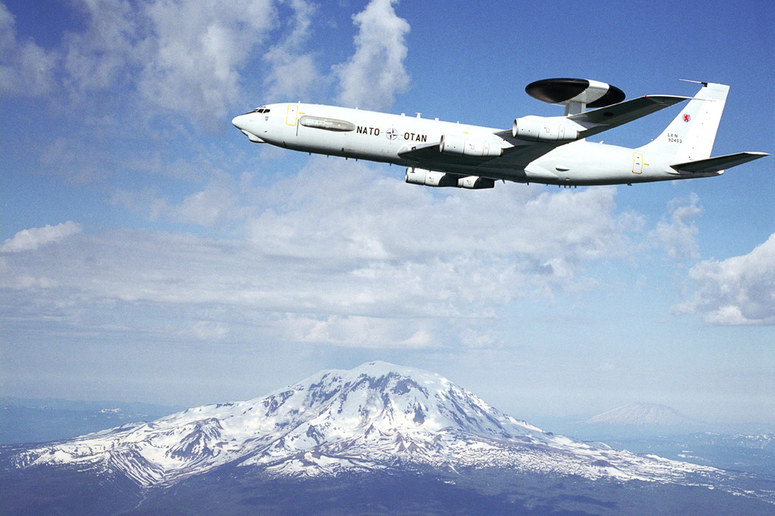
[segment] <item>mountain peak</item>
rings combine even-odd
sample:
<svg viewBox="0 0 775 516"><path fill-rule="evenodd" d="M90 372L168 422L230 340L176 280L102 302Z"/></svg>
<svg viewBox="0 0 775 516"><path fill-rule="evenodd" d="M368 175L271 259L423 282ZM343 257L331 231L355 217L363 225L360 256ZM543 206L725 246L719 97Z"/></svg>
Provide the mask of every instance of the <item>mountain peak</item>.
<svg viewBox="0 0 775 516"><path fill-rule="evenodd" d="M486 437L507 437L529 433L543 433L540 429L526 423L504 415L470 392L466 391L440 375L412 368L384 362L368 362L350 370L324 370L285 390L275 392L267 397L275 400L286 397L290 393L303 393L303 399L286 402L288 407L302 406L306 412L313 411L326 420L319 427L336 427L345 422L349 433L358 429L377 428L386 434L420 431L437 431L459 432Z"/></svg>
<svg viewBox="0 0 775 516"><path fill-rule="evenodd" d="M298 384L314 383L316 378L329 377L337 377L346 378L352 380L361 376L366 376L376 378L391 376L410 378L420 380L424 383L433 384L437 383L444 384L450 384L449 380L437 374L419 369L383 361L370 361L348 370L340 369L332 369L319 371Z"/></svg>
<svg viewBox="0 0 775 516"><path fill-rule="evenodd" d="M104 472L119 471L143 486L168 484L227 465L253 468L270 477L303 477L404 468L429 468L455 471L461 468L505 468L522 472L578 475L592 479L603 477L618 479L664 480L709 469L652 457L646 458L553 435L503 413L440 375L384 362L370 362L349 370L324 370L300 382L253 400L192 408L149 423L126 426L27 451L16 457L17 468L33 465L76 465Z"/></svg>

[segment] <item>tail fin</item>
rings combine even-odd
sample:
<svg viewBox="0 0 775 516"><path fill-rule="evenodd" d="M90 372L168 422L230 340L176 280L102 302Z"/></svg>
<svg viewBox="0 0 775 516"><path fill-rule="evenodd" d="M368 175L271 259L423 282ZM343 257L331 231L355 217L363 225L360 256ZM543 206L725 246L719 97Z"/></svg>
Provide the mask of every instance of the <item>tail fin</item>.
<svg viewBox="0 0 775 516"><path fill-rule="evenodd" d="M671 155L674 162L686 162L705 159L710 157L713 145L729 89L727 85L711 83L702 83L703 87L699 91L671 123L655 140L641 148L644 152Z"/></svg>

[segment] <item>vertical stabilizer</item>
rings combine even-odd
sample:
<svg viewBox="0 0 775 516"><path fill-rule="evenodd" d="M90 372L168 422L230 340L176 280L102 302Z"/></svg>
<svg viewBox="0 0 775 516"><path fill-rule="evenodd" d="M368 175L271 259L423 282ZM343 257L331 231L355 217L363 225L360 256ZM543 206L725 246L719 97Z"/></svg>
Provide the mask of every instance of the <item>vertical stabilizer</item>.
<svg viewBox="0 0 775 516"><path fill-rule="evenodd" d="M668 155L676 162L688 162L709 158L711 153L729 89L727 85L702 82L703 86L665 130L652 142L641 148L644 152Z"/></svg>

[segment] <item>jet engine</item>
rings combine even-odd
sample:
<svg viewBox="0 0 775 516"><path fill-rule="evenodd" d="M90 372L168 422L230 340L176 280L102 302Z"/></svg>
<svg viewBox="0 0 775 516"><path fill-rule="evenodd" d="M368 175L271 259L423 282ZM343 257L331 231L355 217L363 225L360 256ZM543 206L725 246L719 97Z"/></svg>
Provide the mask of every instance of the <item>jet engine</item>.
<svg viewBox="0 0 775 516"><path fill-rule="evenodd" d="M461 135L442 135L439 147L440 152L444 153L477 157L499 157L502 153L502 148L499 144L478 140L468 139Z"/></svg>
<svg viewBox="0 0 775 516"><path fill-rule="evenodd" d="M532 115L514 119L512 134L514 138L533 141L564 141L569 142L579 139L579 128L583 129L583 127L564 117L543 117Z"/></svg>
<svg viewBox="0 0 775 516"><path fill-rule="evenodd" d="M464 176L466 177L459 177L457 186L461 188L472 189L485 189L494 188L494 180L477 176Z"/></svg>
<svg viewBox="0 0 775 516"><path fill-rule="evenodd" d="M461 176L454 174L411 167L406 168L406 183L437 187L454 187L470 189L485 189L494 187L494 180L477 176Z"/></svg>

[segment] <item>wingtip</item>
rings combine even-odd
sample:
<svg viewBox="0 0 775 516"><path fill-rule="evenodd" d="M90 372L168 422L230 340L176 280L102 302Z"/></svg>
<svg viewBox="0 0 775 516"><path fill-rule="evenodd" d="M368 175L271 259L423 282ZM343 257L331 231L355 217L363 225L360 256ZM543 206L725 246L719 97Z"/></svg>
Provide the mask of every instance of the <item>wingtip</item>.
<svg viewBox="0 0 775 516"><path fill-rule="evenodd" d="M685 79L679 79L679 81L690 83L699 84L704 85L702 86L707 87L709 83L708 82L700 81Z"/></svg>
<svg viewBox="0 0 775 516"><path fill-rule="evenodd" d="M644 95L643 99L644 98L648 99L652 102L668 106L691 99L692 97L681 96L671 95Z"/></svg>

